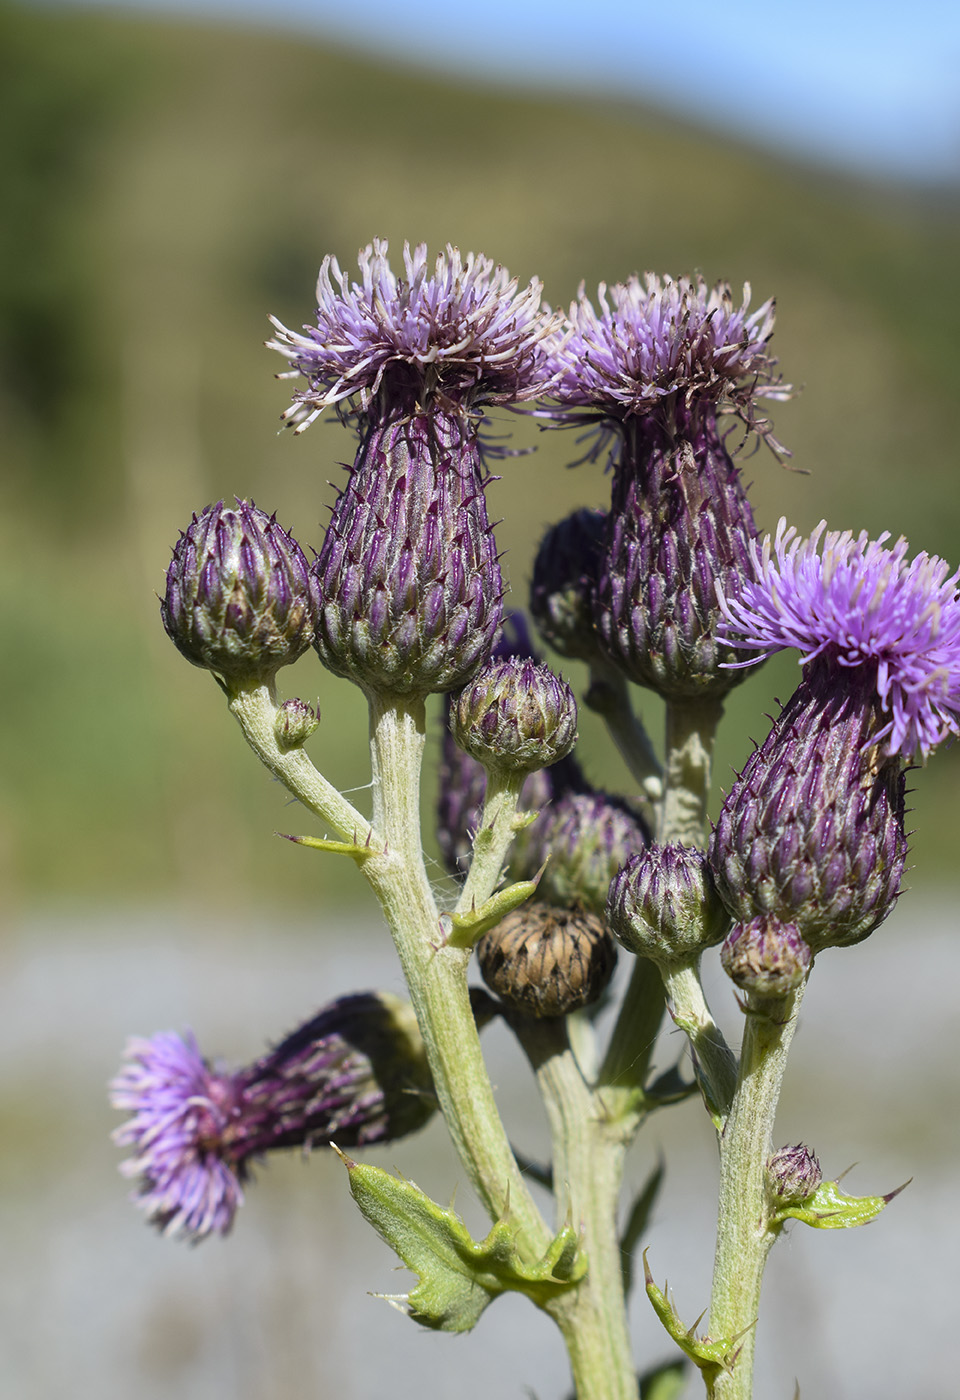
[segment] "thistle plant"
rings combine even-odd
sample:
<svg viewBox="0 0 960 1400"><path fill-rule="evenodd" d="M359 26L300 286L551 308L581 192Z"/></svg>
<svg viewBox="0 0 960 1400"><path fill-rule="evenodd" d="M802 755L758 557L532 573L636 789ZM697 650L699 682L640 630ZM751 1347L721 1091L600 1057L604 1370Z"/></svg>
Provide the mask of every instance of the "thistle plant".
<svg viewBox="0 0 960 1400"><path fill-rule="evenodd" d="M161 609L164 627L188 661L211 672L251 748L314 823L298 845L354 862L379 903L407 982L409 1003L381 994L342 995L244 1069L206 1060L191 1033L132 1040L112 1091L137 1203L162 1232L195 1240L229 1232L258 1158L285 1147L336 1148L358 1208L418 1279L404 1301L412 1320L431 1329L468 1331L500 1293L524 1293L560 1327L578 1400L625 1400L674 1394L677 1362L635 1357L625 1307L660 1173L626 1213L621 1198L626 1154L651 1113L697 1094L716 1131L720 1182L712 1295L689 1303L710 1318L702 1336L685 1324L644 1263L646 1295L686 1363L700 1370L709 1400L748 1400L765 1259L788 1221L835 1230L872 1220L895 1194L852 1198L824 1178L812 1148L775 1146L775 1112L801 998L823 952L854 945L876 930L899 898L906 853L904 771L960 728L960 576L935 557L821 526L805 541L785 525L761 539L733 451L731 434L781 450L760 407L787 394L769 350L774 304L736 304L726 284L647 275L575 300L567 318L544 310L537 280L523 288L485 257L405 249L400 276L380 241L360 252L358 281L324 259L315 324L273 339L298 387L283 419L299 433L330 409L355 439L355 457L312 565L291 535L246 500L201 510L176 544ZM576 758L577 702L569 683L536 656L518 608L504 620L504 586L487 508L486 413L494 406L517 407L611 455L610 498L550 527L534 564L529 610L547 646L588 666L584 703L601 715L624 763L624 792L597 789ZM369 711L372 808L366 815L333 786L304 748L326 742L321 714L299 697L279 698L277 675L313 648L328 672L358 687ZM710 832L711 757L726 694L769 654L787 647L800 652L801 681L736 779ZM409 1182L348 1155L417 1130L438 1110L491 1225L482 1241ZM479 1031L495 1016L508 1025L530 1063L552 1132L550 1169L534 1173L512 1143L484 1062ZM440 900L428 876L419 808L429 695L444 695L436 839L457 893ZM701 958L716 948L744 1018L740 1047L727 1045L702 991ZM689 1071L656 1071L654 1046L666 1014L689 1043ZM630 686L650 688L664 703L663 747L643 730ZM622 985L611 981L620 942L631 965ZM536 1178L553 1197L548 1210L530 1188ZM468 982L474 949L484 986Z"/></svg>

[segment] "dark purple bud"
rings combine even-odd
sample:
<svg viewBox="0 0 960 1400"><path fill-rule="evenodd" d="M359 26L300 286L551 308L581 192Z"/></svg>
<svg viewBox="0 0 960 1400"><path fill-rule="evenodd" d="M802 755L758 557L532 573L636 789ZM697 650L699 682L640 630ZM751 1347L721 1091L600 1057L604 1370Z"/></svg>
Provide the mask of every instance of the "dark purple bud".
<svg viewBox="0 0 960 1400"><path fill-rule="evenodd" d="M298 659L309 646L313 636L315 603L306 560L298 544L276 521L249 502L238 500L235 508L228 508L221 502L197 514L174 548L160 609L164 627L182 654L191 662L233 681L265 678Z"/></svg>
<svg viewBox="0 0 960 1400"><path fill-rule="evenodd" d="M772 1194L785 1203L798 1203L806 1200L816 1192L822 1181L822 1172L816 1155L804 1145L799 1143L779 1150L768 1159L766 1166L768 1184Z"/></svg>
<svg viewBox="0 0 960 1400"><path fill-rule="evenodd" d="M512 1008L541 1019L562 1016L596 1001L607 986L616 964L616 947L602 919L583 910L565 910L539 901L514 911L479 941L477 951L481 971L487 986Z"/></svg>
<svg viewBox="0 0 960 1400"><path fill-rule="evenodd" d="M510 872L512 879L530 879L543 867L537 898L562 907L582 907L602 916L611 880L622 864L648 844L650 837L644 818L623 799L600 791L586 790L584 786L559 792L531 826L517 835L510 857Z"/></svg>
<svg viewBox="0 0 960 1400"><path fill-rule="evenodd" d="M111 1085L111 1103L131 1116L112 1136L119 1145L132 1148L135 1154L120 1166L124 1174L137 1180L136 1201L162 1233L198 1241L212 1233L226 1234L243 1199L242 1184L249 1176L252 1162L266 1152L280 1148L326 1146L332 1138L343 1148L394 1140L423 1126L436 1107L423 1044L410 1005L387 993L368 993L337 999L249 1067L230 1072L203 1059L192 1033L161 1032L150 1039L132 1039L126 1047L124 1064Z"/></svg>
<svg viewBox="0 0 960 1400"><path fill-rule="evenodd" d="M556 651L565 657L590 661L599 655L599 645L593 618L593 595L599 570L606 518L602 511L583 508L551 527L541 541L534 564L530 595L530 612L542 637Z"/></svg>
<svg viewBox="0 0 960 1400"><path fill-rule="evenodd" d="M319 710L316 710L306 702L298 698L292 698L285 701L280 705L275 722L275 731L280 746L287 750L301 746L317 727L320 719Z"/></svg>
<svg viewBox="0 0 960 1400"><path fill-rule="evenodd" d="M744 923L761 914L796 926L813 951L859 942L881 924L896 904L907 851L904 823L905 780L899 755L888 756L873 736L889 727L877 699L872 676L862 668L841 667L824 656L806 666L803 680L776 720L763 744L751 755L725 801L713 833L709 857L722 898L735 919Z"/></svg>
<svg viewBox="0 0 960 1400"><path fill-rule="evenodd" d="M801 986L811 967L813 954L795 924L781 922L771 916L761 916L744 923L736 923L722 945L720 957L725 972L741 990L758 999L783 997Z"/></svg>
<svg viewBox="0 0 960 1400"><path fill-rule="evenodd" d="M456 698L451 708L450 725L456 742L486 768L528 773L552 765L570 753L577 739L577 704L570 687L544 664L513 656L489 660Z"/></svg>
<svg viewBox="0 0 960 1400"><path fill-rule="evenodd" d="M322 661L334 673L352 679L368 694L423 695L462 687L490 652L501 620L503 585L483 491L486 479L475 429L469 417L436 409L431 413L411 412L372 421L346 485L335 506L322 550L313 567L321 598L316 645Z"/></svg>
<svg viewBox="0 0 960 1400"><path fill-rule="evenodd" d="M615 468L611 506L595 598L595 622L609 660L631 680L669 698L722 697L744 678L741 670L725 668L742 657L734 646L718 639L716 630L722 616L717 600L717 586L736 598L739 583L749 570L749 545L758 533L741 478L718 432L714 407L708 403L691 412L676 411L676 422L666 427L658 414L622 424L622 443Z"/></svg>
<svg viewBox="0 0 960 1400"><path fill-rule="evenodd" d="M673 965L695 959L703 950L723 940L731 921L719 897L703 852L680 845L654 846L632 857L610 883L606 912L611 929L622 944L636 955L647 957L659 965Z"/></svg>

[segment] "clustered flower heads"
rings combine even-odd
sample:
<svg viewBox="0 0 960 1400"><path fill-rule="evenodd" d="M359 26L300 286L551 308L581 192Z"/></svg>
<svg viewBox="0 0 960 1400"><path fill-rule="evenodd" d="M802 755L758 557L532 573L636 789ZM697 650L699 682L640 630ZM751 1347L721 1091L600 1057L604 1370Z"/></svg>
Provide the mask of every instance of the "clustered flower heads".
<svg viewBox="0 0 960 1400"><path fill-rule="evenodd" d="M350 414L365 415L382 387L393 379L407 386L411 375L418 393L471 404L509 403L541 396L548 382L545 342L555 321L540 310L542 284L535 278L522 291L506 270L485 256L469 253L465 257L451 244L438 256L431 276L426 245L403 246L405 278L398 278L389 264L387 241L377 239L359 253L360 282L351 282L334 257L324 258L317 284L317 325L295 333L271 317L279 336L268 344L292 362L285 378L305 377L310 387L298 392L284 416L301 433L325 408L354 401Z"/></svg>
<svg viewBox="0 0 960 1400"><path fill-rule="evenodd" d="M291 1147L327 1146L332 1138L345 1147L393 1140L421 1127L436 1108L423 1045L411 1007L388 993L362 993L335 1000L248 1067L232 1070L210 1064L202 1055L193 1033L164 1032L128 1041L121 1071L111 1084L112 1106L131 1115L114 1133L115 1142L134 1151L120 1169L139 1184L134 1199L163 1234L199 1241L212 1233L227 1234L243 1198L242 1183L249 1177L251 1163L267 1151Z"/></svg>

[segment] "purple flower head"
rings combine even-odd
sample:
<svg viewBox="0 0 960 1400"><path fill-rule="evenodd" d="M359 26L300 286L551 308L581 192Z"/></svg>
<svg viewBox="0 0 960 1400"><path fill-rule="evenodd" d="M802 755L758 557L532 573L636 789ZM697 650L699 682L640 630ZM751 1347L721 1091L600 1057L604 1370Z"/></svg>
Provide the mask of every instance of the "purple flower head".
<svg viewBox="0 0 960 1400"><path fill-rule="evenodd" d="M728 283L719 282L710 289L701 277L676 279L647 272L642 280L633 274L626 283L599 287L596 309L582 286L565 325L551 337L549 367L557 379L549 394L565 409L587 409L587 414L621 421L650 413L677 399L689 406L698 400L714 403L718 410L735 411L752 424L752 402L759 397L784 398L790 390L774 377L774 361L766 351L774 326L774 304L771 299L749 314L750 288L745 284L743 304L736 308Z"/></svg>
<svg viewBox="0 0 960 1400"><path fill-rule="evenodd" d="M111 1085L111 1103L132 1116L114 1133L114 1141L135 1151L120 1169L138 1181L137 1203L165 1234L199 1240L213 1233L226 1234L243 1199L241 1184L249 1175L251 1162L269 1150L327 1144L332 1137L344 1147L394 1140L422 1126L434 1112L435 1102L424 1048L411 1007L387 993L367 993L338 998L250 1065L231 1072L204 1059L191 1032L182 1037L170 1032L128 1042L121 1072Z"/></svg>
<svg viewBox="0 0 960 1400"><path fill-rule="evenodd" d="M806 541L781 518L774 538L750 545L753 576L744 580L736 598L717 592L725 621L721 631L727 644L762 652L756 661L788 646L799 649L804 667L819 657L840 683L845 671L871 679L881 712L869 743L882 743L887 756L927 754L948 734L960 730L960 570L951 574L944 560L921 553L908 563L905 539L887 548L888 533L871 542L865 533L828 531L823 521Z"/></svg>
<svg viewBox="0 0 960 1400"><path fill-rule="evenodd" d="M508 403L540 396L549 381L544 343L556 320L540 311L541 283L534 278L524 290L489 258L469 252L464 259L452 244L438 256L431 276L426 245L404 246L404 277L398 278L389 265L387 241L378 239L359 253L360 282L350 282L334 257L324 258L317 284L317 327L303 327L305 335L290 330L271 317L279 335L268 344L292 363L284 378L306 377L308 387L298 392L283 417L301 433L326 407L339 406L342 417L366 417L377 395L423 403L433 398L461 405Z"/></svg>
<svg viewBox="0 0 960 1400"><path fill-rule="evenodd" d="M111 1086L112 1106L133 1115L112 1135L116 1144L134 1148L136 1154L121 1165L123 1174L139 1179L138 1204L164 1234L199 1240L212 1233L227 1234L242 1200L241 1169L224 1151L225 1136L238 1111L238 1093L231 1075L213 1072L201 1055L192 1032L182 1037L172 1032L161 1032L150 1039L132 1038L124 1051L125 1064Z"/></svg>

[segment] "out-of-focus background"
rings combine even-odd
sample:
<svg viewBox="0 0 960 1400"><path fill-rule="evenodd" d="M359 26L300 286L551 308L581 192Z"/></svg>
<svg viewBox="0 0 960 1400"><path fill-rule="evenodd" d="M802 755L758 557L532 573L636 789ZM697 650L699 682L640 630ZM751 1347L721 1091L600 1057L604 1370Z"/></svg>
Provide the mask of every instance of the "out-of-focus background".
<svg viewBox="0 0 960 1400"><path fill-rule="evenodd" d="M324 3L16 7L0 0L0 449L0 637L8 680L0 691L0 876L3 893L1 1106L0 1393L19 1397L250 1397L564 1394L564 1362L546 1324L525 1303L498 1303L470 1339L431 1339L363 1291L398 1291L385 1250L350 1213L336 1163L275 1163L252 1191L233 1240L192 1251L152 1237L123 1199L103 1090L126 1034L192 1023L208 1052L245 1060L332 994L399 979L356 872L275 838L305 825L245 750L210 679L181 660L162 633L155 603L171 545L195 508L235 493L274 511L305 547L318 545L350 435L322 421L300 439L276 432L288 395L264 342L269 311L293 327L309 319L317 267L328 251L348 267L372 236L485 251L563 306L578 289L647 269L752 283L754 304L777 295L780 368L802 392L774 413L790 466L760 451L746 461L759 520L907 533L914 546L960 561L957 434L960 111L955 85L960 23L949 5L754 6L498 3L473 11L374 0L351 11ZM850 1190L885 1191L914 1172L915 1183L869 1231L794 1239L777 1251L763 1332L761 1395L809 1394L848 1400L955 1394L948 1352L957 1291L947 1258L960 1244L950 1192L957 1189L956 850L957 749L915 774L913 892L872 942L819 964L784 1110L784 1140L811 1140L830 1175L859 1159ZM702 1118L691 1105L652 1124L636 1156L639 1176L664 1146L673 1182L650 1244L691 1321L707 1302L714 1167ZM490 494L516 602L522 605L535 544L547 523L607 492L601 467L567 469L572 441L506 417L514 444L538 449L508 462ZM308 657L280 676L289 693L320 698L324 721L309 745L316 762L343 789L368 783L364 718L355 692ZM721 782L795 682L795 662L782 657L734 693L717 764ZM445 1199L460 1177L439 1128L381 1155ZM587 716L581 750L594 781L622 787L619 765ZM507 1111L530 1113L523 1068L497 1043L493 1051ZM645 1360L669 1354L640 1299L634 1311ZM654 731L659 708L640 697Z"/></svg>

